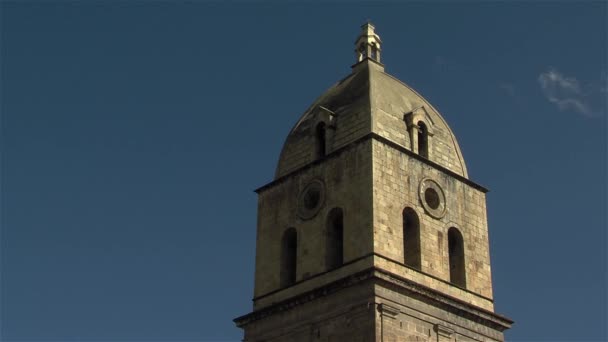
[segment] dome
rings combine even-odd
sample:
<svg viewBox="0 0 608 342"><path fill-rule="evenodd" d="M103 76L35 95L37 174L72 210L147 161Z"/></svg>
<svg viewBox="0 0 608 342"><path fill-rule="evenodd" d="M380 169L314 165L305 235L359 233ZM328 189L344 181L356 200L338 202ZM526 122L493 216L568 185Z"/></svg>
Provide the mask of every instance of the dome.
<svg viewBox="0 0 608 342"><path fill-rule="evenodd" d="M356 42L358 61L352 68L352 73L331 87L316 100L304 113L290 132L283 146L275 176L278 179L318 159L317 132L320 127L327 132L327 138L323 145L323 150L330 153L369 135L380 137L422 156L430 161L463 177L468 178L465 162L455 136L439 112L426 100L412 88L384 71L384 66L380 62L380 39L374 32L372 24L365 24L362 33Z"/></svg>

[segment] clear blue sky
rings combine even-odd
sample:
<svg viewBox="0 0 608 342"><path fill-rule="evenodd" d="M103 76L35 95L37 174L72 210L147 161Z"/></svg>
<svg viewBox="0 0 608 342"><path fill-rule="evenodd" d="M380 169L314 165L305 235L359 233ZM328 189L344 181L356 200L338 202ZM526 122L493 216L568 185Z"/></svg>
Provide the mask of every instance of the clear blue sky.
<svg viewBox="0 0 608 342"><path fill-rule="evenodd" d="M472 180L490 188L488 207L496 311L517 321L507 338L515 341L606 340L606 161L607 2L379 3L296 4L133 1L51 2L1 1L1 91L2 131L1 340L51 341L238 340L242 336L231 320L251 310L256 222L256 195L251 191L271 180L283 141L293 124L318 95L348 73L354 61L353 43L363 22L371 18L384 42L383 59L388 72L414 87L442 113L458 137Z"/></svg>

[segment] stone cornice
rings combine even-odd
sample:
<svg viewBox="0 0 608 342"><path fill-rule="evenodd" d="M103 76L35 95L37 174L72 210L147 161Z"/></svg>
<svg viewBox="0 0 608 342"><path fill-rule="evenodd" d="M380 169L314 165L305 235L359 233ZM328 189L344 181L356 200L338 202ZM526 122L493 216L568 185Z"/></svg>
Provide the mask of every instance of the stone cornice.
<svg viewBox="0 0 608 342"><path fill-rule="evenodd" d="M432 305L466 318L499 331L509 329L513 321L505 317L455 298L433 289L375 267L371 267L367 269L314 289L234 319L235 324L240 327L264 318L290 309L297 306L359 283L370 281L377 285L389 288L415 298L419 298Z"/></svg>
<svg viewBox="0 0 608 342"><path fill-rule="evenodd" d="M382 314L380 315L394 319L395 319L400 312L398 308L391 306L385 303L382 303L378 305L378 311Z"/></svg>
<svg viewBox="0 0 608 342"><path fill-rule="evenodd" d="M486 194L489 190L483 186L478 184L459 174L423 157L394 142L376 133L371 132L338 149L333 151L322 158L305 165L262 186L255 190L256 193L260 193L279 184L293 176L301 173L308 169L325 161L325 160L334 158L344 152L353 148L359 144L373 139L401 152L446 174L453 177L466 184Z"/></svg>
<svg viewBox="0 0 608 342"><path fill-rule="evenodd" d="M407 296L422 298L428 303L441 308L449 312L460 315L479 323L500 331L503 331L511 327L513 321L506 317L476 306L428 287L427 287L381 269L374 268L374 277L378 280L377 284L381 286L389 287L399 292L407 292Z"/></svg>
<svg viewBox="0 0 608 342"><path fill-rule="evenodd" d="M434 327L434 331L440 336L450 338L454 332L454 330L450 328L440 324L435 324Z"/></svg>
<svg viewBox="0 0 608 342"><path fill-rule="evenodd" d="M376 252L372 252L349 261L340 266L343 267L353 264L370 257L377 257L399 265L443 283L452 286L486 301L493 303L493 299L482 295L465 288L460 287L456 285L429 273L424 272L418 269L410 267L402 262L398 261ZM280 288L260 295L253 298L253 302L273 295L286 289L297 285L301 283L312 281L313 279L318 278L332 271L332 270L327 271L315 274L305 279L300 280L286 288Z"/></svg>
<svg viewBox="0 0 608 342"><path fill-rule="evenodd" d="M446 174L451 176L472 187L483 192L483 193L487 193L489 190L483 186L476 183L461 175L438 164L419 155L396 143L386 138L375 133L371 133L366 135L393 148L400 151L417 160L433 167L441 171Z"/></svg>
<svg viewBox="0 0 608 342"><path fill-rule="evenodd" d="M252 312L234 319L234 321L239 328L247 324L281 312L292 308L298 305L320 298L344 288L349 287L355 284L359 283L372 277L373 275L371 268L360 272L353 274L330 283L287 299L272 305Z"/></svg>

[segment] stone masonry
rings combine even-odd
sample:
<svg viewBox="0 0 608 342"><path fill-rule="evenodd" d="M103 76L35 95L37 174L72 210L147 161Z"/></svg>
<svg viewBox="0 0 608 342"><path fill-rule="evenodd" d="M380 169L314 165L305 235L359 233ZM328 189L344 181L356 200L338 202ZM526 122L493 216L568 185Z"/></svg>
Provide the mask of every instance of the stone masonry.
<svg viewBox="0 0 608 342"><path fill-rule="evenodd" d="M364 25L355 45L356 61L351 74L322 94L298 121L287 137L279 161L274 180L258 189L258 210L255 283L252 312L234 320L244 331L244 341L504 341L503 332L514 322L494 312L485 194L487 190L469 179L463 157L454 135L438 111L410 87L385 72L381 62L381 40L370 23Z"/></svg>

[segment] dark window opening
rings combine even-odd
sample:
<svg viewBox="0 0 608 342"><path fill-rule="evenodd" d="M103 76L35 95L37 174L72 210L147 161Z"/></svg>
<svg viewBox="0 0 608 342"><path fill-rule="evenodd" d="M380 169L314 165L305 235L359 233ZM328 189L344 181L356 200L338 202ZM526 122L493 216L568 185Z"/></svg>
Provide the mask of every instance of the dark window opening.
<svg viewBox="0 0 608 342"><path fill-rule="evenodd" d="M285 231L282 238L281 259L280 282L281 287L289 286L295 283L296 279L297 250L297 233L295 228L290 228Z"/></svg>
<svg viewBox="0 0 608 342"><path fill-rule="evenodd" d="M367 57L367 50L364 44L361 44L359 48L360 58L361 61Z"/></svg>
<svg viewBox="0 0 608 342"><path fill-rule="evenodd" d="M317 158L321 158L325 156L326 154L326 128L325 123L322 122L317 125L316 130L316 156Z"/></svg>
<svg viewBox="0 0 608 342"><path fill-rule="evenodd" d="M404 259L404 264L419 270L421 269L421 259L420 236L420 223L417 214L413 209L408 207L403 210L403 237Z"/></svg>
<svg viewBox="0 0 608 342"><path fill-rule="evenodd" d="M327 223L326 258L326 265L328 270L337 268L343 265L344 258L343 257L344 236L343 215L341 208L333 208L328 215Z"/></svg>
<svg viewBox="0 0 608 342"><path fill-rule="evenodd" d="M423 156L423 157L428 159L428 130L425 124L421 121L419 121L418 124L419 129L418 132L418 151L419 155Z"/></svg>
<svg viewBox="0 0 608 342"><path fill-rule="evenodd" d="M312 210L316 208L319 204L321 198L321 194L320 189L316 188L310 188L304 195L303 201L304 207L308 210Z"/></svg>
<svg viewBox="0 0 608 342"><path fill-rule="evenodd" d="M430 207L433 209L438 209L441 202L439 195L436 190L430 187L425 190L424 195L425 201L428 205Z"/></svg>
<svg viewBox="0 0 608 342"><path fill-rule="evenodd" d="M464 259L464 244L462 234L455 228L453 227L448 230L448 246L449 256L450 278L450 282L462 288L466 288L465 260Z"/></svg>

